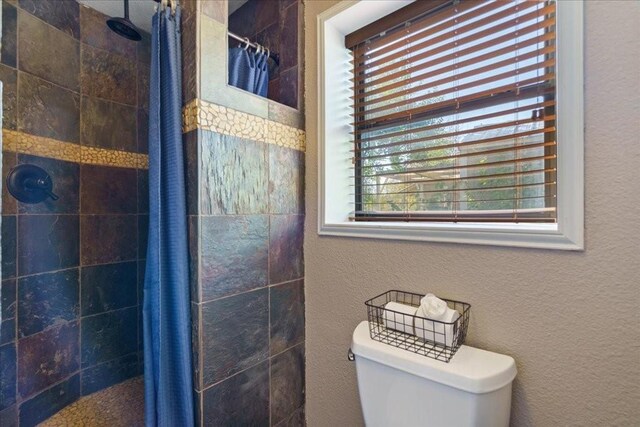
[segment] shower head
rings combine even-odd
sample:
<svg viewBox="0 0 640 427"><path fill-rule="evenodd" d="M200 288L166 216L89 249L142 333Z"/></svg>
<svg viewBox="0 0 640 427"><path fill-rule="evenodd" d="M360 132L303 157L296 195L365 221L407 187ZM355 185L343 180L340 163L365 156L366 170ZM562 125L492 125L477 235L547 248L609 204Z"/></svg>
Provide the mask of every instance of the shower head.
<svg viewBox="0 0 640 427"><path fill-rule="evenodd" d="M124 18L109 18L106 22L110 29L119 35L130 40L137 41L141 40L141 36L140 32L136 26L130 21L129 16L129 0L124 0Z"/></svg>

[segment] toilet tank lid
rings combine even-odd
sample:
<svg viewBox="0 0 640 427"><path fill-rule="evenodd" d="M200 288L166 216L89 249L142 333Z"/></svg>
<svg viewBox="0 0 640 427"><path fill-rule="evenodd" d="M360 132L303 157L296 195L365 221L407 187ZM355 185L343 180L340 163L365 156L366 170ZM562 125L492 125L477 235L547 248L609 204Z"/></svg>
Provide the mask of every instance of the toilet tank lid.
<svg viewBox="0 0 640 427"><path fill-rule="evenodd" d="M477 394L486 393L497 390L512 382L517 372L514 359L512 357L463 345L456 353L449 363L439 361L371 339L369 333L368 321L363 321L358 325L353 334L352 345L351 349L356 356L356 364L359 357L367 359L389 366L414 375L468 392Z"/></svg>

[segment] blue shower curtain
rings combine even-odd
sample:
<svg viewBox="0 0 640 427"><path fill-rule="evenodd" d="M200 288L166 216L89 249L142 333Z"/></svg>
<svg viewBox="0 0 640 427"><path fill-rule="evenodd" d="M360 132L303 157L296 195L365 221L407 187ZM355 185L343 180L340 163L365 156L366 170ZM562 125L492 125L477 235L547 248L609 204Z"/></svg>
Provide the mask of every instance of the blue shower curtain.
<svg viewBox="0 0 640 427"><path fill-rule="evenodd" d="M149 124L149 185L150 205L149 232L144 289L143 313L144 333L145 418L147 427L164 426L190 427L194 425L194 419L190 337L191 333L185 188L181 125L181 82L180 7L173 16L170 8L158 11L153 18Z"/></svg>
<svg viewBox="0 0 640 427"><path fill-rule="evenodd" d="M241 47L238 47L229 49L229 84L261 96L267 97L269 79L268 74L268 57L266 53L253 52Z"/></svg>

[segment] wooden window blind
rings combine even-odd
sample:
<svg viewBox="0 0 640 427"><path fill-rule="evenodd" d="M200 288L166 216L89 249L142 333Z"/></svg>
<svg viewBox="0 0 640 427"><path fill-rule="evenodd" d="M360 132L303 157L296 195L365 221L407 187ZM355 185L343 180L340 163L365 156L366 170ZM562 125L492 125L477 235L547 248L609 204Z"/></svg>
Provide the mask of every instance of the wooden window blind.
<svg viewBox="0 0 640 427"><path fill-rule="evenodd" d="M455 2L439 0L420 0L347 36L344 42L353 54L353 149L351 155L354 168L352 219L358 221L522 222L556 222L555 2L534 0L496 1L466 0Z"/></svg>

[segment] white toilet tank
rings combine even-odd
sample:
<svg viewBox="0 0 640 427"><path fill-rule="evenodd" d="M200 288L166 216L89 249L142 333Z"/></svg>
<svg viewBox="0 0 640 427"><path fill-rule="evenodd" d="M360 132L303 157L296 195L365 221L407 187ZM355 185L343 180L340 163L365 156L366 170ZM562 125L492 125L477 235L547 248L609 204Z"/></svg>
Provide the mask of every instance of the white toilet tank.
<svg viewBox="0 0 640 427"><path fill-rule="evenodd" d="M355 356L358 383L362 410L367 427L416 427L420 426L439 427L500 427L509 425L512 382L516 375L515 361L511 357L462 345L448 364L370 339L368 322L363 320L354 331L351 349Z"/></svg>

